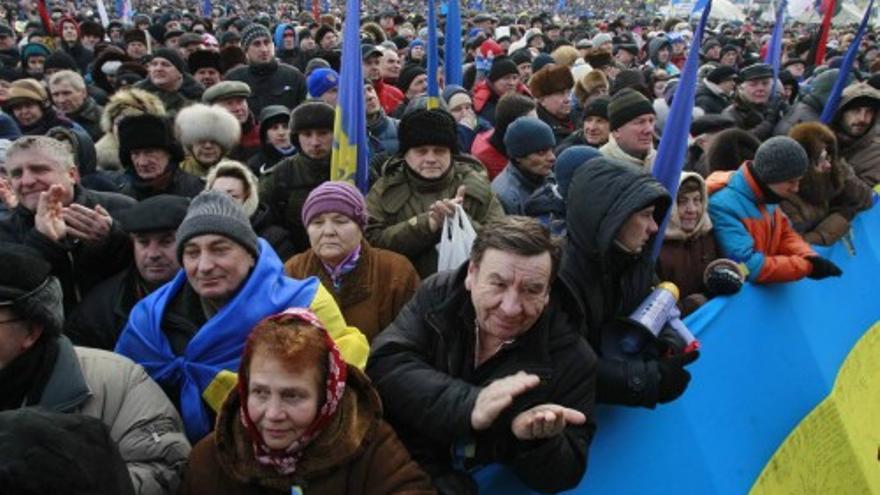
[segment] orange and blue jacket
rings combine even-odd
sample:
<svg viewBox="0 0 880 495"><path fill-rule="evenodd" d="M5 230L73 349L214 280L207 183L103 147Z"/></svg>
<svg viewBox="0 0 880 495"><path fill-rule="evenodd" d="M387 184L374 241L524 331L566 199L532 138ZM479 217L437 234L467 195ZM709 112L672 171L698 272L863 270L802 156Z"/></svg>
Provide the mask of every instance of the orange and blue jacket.
<svg viewBox="0 0 880 495"><path fill-rule="evenodd" d="M806 258L817 255L794 229L786 216L778 205L766 204L760 187L745 164L729 178L726 186L720 189L709 198L709 213L714 227L716 240L724 256L744 264L748 270L748 281L759 283L786 282L802 279L812 272L812 263Z"/></svg>

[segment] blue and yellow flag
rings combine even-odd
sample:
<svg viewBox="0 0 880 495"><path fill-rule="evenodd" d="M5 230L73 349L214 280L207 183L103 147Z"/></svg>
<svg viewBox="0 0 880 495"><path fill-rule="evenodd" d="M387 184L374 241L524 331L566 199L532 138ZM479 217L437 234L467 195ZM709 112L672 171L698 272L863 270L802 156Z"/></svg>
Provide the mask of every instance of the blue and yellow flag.
<svg viewBox="0 0 880 495"><path fill-rule="evenodd" d="M459 0L449 0L447 6L447 13L445 31L445 51L444 55L445 59L445 79L447 85L462 85L463 77L462 52L461 27L461 14Z"/></svg>
<svg viewBox="0 0 880 495"><path fill-rule="evenodd" d="M675 201L681 172L685 163L697 81L697 72L700 62L700 49L705 28L713 3L708 0L693 38L692 43L673 98L668 120L663 131L652 173L667 190ZM659 254L669 216L668 212L655 239L653 254L655 260Z"/></svg>
<svg viewBox="0 0 880 495"><path fill-rule="evenodd" d="M440 98L438 79L438 48L437 31L436 4L435 0L428 0L428 29L427 52L427 93L428 97L427 104L428 109L439 108L439 96Z"/></svg>
<svg viewBox="0 0 880 495"><path fill-rule="evenodd" d="M766 56L765 62L773 68L773 83L772 87L771 98L776 98L776 88L780 70L782 50L782 41L784 25L784 19L787 6L787 0L782 0L777 8L776 17L776 21Z"/></svg>
<svg viewBox="0 0 880 495"><path fill-rule="evenodd" d="M839 74L824 108L820 119L822 123L829 124L835 115L843 91L846 85L854 60L858 53L862 39L866 30L867 24L873 11L874 0L871 0L868 5L864 14L857 33L849 47L840 68Z"/></svg>
<svg viewBox="0 0 880 495"><path fill-rule="evenodd" d="M342 58L340 70L340 81L334 126L334 139L331 160L331 180L346 181L355 184L365 195L369 189L368 150L364 93L364 85L360 39L360 8L357 0L347 0L343 37Z"/></svg>

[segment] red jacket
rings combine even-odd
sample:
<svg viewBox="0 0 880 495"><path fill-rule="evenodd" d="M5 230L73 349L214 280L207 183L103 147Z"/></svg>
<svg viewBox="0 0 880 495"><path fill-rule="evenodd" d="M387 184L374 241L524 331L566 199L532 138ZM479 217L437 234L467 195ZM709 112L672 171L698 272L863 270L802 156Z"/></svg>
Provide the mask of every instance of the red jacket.
<svg viewBox="0 0 880 495"><path fill-rule="evenodd" d="M509 161L507 157L493 146L489 141L489 139L495 131L491 129L476 135L470 152L481 161L488 172L490 182L493 179L502 171Z"/></svg>
<svg viewBox="0 0 880 495"><path fill-rule="evenodd" d="M404 95L401 90L396 87L386 83L380 79L380 80L373 82L373 85L383 109L387 115L391 115L404 100Z"/></svg>

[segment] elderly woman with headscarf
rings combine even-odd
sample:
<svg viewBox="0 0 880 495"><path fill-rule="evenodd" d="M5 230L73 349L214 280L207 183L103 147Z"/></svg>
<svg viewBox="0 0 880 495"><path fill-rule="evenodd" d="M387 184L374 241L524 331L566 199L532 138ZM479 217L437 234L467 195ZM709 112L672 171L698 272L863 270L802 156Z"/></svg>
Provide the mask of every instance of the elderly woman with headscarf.
<svg viewBox="0 0 880 495"><path fill-rule="evenodd" d="M235 116L223 107L215 105L194 104L183 109L177 114L175 121L175 128L178 138L186 153L186 157L181 164L182 170L198 177L205 177L211 168L217 164L231 152L239 142L241 135L241 127Z"/></svg>
<svg viewBox="0 0 880 495"><path fill-rule="evenodd" d="M363 196L355 187L343 182L326 182L310 193L303 207L302 217L312 248L289 259L285 265L286 274L294 278L316 276L329 288L348 323L358 328L370 341L393 321L406 302L410 299L421 280L408 258L394 252L373 247L364 239L363 231L367 220L366 206Z"/></svg>
<svg viewBox="0 0 880 495"><path fill-rule="evenodd" d="M249 336L240 363L237 386L228 395L219 413L214 433L198 443L189 457L189 470L180 491L183 495L212 494L302 493L305 486L310 493L356 494L434 494L429 478L411 458L392 428L383 420L380 399L363 372L343 361L335 344L316 316L307 310L292 308L259 322Z"/></svg>

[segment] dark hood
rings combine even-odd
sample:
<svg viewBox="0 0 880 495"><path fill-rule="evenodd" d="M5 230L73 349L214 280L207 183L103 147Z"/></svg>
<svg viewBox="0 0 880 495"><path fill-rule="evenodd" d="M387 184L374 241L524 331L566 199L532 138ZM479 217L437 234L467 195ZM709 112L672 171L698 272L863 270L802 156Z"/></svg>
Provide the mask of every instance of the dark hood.
<svg viewBox="0 0 880 495"><path fill-rule="evenodd" d="M604 257L608 254L618 232L630 215L652 204L656 206L655 219L659 226L671 205L669 193L654 177L637 167L618 160L599 156L589 161L577 170L570 186L568 198L577 198L567 203L567 218L569 246L582 255Z"/></svg>

